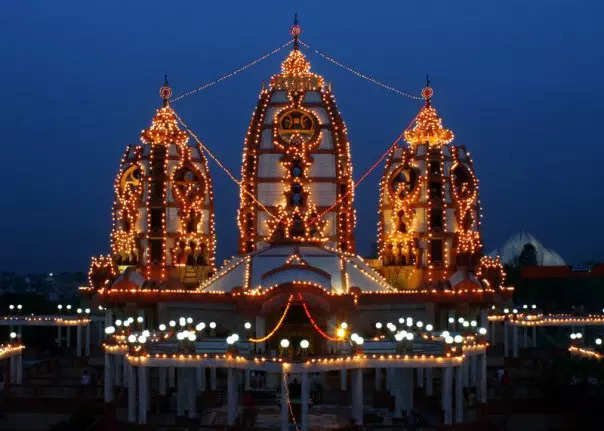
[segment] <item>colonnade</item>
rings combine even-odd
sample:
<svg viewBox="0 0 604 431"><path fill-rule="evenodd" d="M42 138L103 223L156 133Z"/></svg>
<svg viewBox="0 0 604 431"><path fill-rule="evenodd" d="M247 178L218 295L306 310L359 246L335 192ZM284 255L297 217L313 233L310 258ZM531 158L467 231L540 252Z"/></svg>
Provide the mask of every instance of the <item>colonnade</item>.
<svg viewBox="0 0 604 431"><path fill-rule="evenodd" d="M436 370L441 369L441 402L445 424L459 423L463 421L463 387L476 386L479 402L485 403L487 397L486 376L486 351L468 352L465 357L435 358L362 359L358 361L354 358L341 361L294 363L284 363L276 361L257 361L241 359L205 358L194 359L182 358L146 358L141 361L128 361L122 352L105 352L105 402L113 401L115 384L128 388L128 422L146 424L150 407L150 376L152 372L158 380L157 392L161 396L166 395L169 386L176 389L177 416L197 417L197 393L207 389L207 368L209 368L209 388L216 390L216 368L226 369L227 425L234 425L238 415L239 403L239 387L249 389L249 375L251 371L262 371L279 377L280 430L287 430L290 419L290 397L288 391L288 379L296 378L301 383L299 427L303 430L309 429L310 374L340 371L340 389L351 392L351 417L358 426L363 424L363 395L364 373L375 373L375 385L378 390L385 387L395 400L393 417L402 418L404 410L410 413L413 408L415 387L423 387L427 395L433 395L433 382Z"/></svg>

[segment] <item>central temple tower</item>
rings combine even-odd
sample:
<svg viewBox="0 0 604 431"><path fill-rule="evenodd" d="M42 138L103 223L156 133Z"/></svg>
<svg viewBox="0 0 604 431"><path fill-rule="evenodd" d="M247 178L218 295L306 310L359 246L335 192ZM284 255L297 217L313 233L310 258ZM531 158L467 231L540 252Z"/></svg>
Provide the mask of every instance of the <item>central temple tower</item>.
<svg viewBox="0 0 604 431"><path fill-rule="evenodd" d="M242 165L242 179L238 220L240 232L239 251L243 254L262 249L272 243L288 242L324 245L351 253L355 249L353 234L355 219L353 205L352 171L346 127L337 108L330 87L321 76L310 71L310 64L299 48L300 27L296 22L291 29L293 48L281 66L281 72L271 77L269 87L262 89L245 138Z"/></svg>

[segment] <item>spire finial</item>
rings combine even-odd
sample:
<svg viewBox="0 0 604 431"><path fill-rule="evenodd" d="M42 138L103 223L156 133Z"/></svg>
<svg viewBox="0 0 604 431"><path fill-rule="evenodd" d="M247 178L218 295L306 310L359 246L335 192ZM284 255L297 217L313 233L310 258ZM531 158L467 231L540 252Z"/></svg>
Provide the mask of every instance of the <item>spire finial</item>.
<svg viewBox="0 0 604 431"><path fill-rule="evenodd" d="M426 74L426 86L423 88L421 93L423 98L426 100L426 104L430 104L430 100L433 95L434 91L431 86L429 76L430 75Z"/></svg>
<svg viewBox="0 0 604 431"><path fill-rule="evenodd" d="M297 50L299 49L299 36L301 33L301 28L298 21L298 15L299 14L295 13L294 18L294 22L290 30L290 34L291 34L294 40L294 49Z"/></svg>
<svg viewBox="0 0 604 431"><path fill-rule="evenodd" d="M162 87L160 89L160 96L163 100L163 105L164 107L168 105L169 99L171 98L172 94L172 89L169 87L167 75L166 73L164 76L164 83Z"/></svg>

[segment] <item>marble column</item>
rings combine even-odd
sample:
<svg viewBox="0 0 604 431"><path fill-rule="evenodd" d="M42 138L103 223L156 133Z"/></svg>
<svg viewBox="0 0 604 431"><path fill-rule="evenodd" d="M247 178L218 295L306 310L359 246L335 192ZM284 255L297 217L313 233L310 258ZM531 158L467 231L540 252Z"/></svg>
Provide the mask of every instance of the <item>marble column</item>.
<svg viewBox="0 0 604 431"><path fill-rule="evenodd" d="M422 367L420 367L416 369L417 371L417 377L416 384L418 388L423 388L424 384L424 368Z"/></svg>
<svg viewBox="0 0 604 431"><path fill-rule="evenodd" d="M210 388L213 392L214 391L217 389L217 370L215 366L211 366L210 369Z"/></svg>
<svg viewBox="0 0 604 431"><path fill-rule="evenodd" d="M66 347L69 348L70 348L71 342L71 327L69 326L67 326L65 327L66 331Z"/></svg>
<svg viewBox="0 0 604 431"><path fill-rule="evenodd" d="M461 366L456 367L455 380L455 423L463 423L463 401L464 403L463 394L463 370Z"/></svg>
<svg viewBox="0 0 604 431"><path fill-rule="evenodd" d="M198 369L200 369L200 373L199 390L201 391L205 391L206 389L207 384L206 383L206 367L203 367L203 366Z"/></svg>
<svg viewBox="0 0 604 431"><path fill-rule="evenodd" d="M251 389L251 370L249 369L245 369L244 372L244 385L245 391L250 391Z"/></svg>
<svg viewBox="0 0 604 431"><path fill-rule="evenodd" d="M256 318L255 330L255 334L256 338L261 338L265 336L265 331L266 321L264 317L257 315ZM261 354L265 352L266 348L265 342L261 342L259 343L255 343L256 352Z"/></svg>
<svg viewBox="0 0 604 431"><path fill-rule="evenodd" d="M92 323L91 322L86 326L85 335L85 354L88 358L90 355L91 333L90 331L91 331L90 327Z"/></svg>
<svg viewBox="0 0 604 431"><path fill-rule="evenodd" d="M79 324L76 328L76 356L81 358L82 354L82 342L81 344L82 338L82 328Z"/></svg>
<svg viewBox="0 0 604 431"><path fill-rule="evenodd" d="M112 359L113 359L113 363L114 385L117 386L121 386L122 380L121 372L123 367L121 362L126 358L118 355L114 355Z"/></svg>
<svg viewBox="0 0 604 431"><path fill-rule="evenodd" d="M23 371L23 367L22 354L19 354L15 356L16 360L16 384L21 385L22 383Z"/></svg>
<svg viewBox="0 0 604 431"><path fill-rule="evenodd" d="M302 431L308 431L308 419L310 391L309 377L307 372L305 370L302 374L301 389L301 427Z"/></svg>
<svg viewBox="0 0 604 431"><path fill-rule="evenodd" d="M57 326L57 343L60 348L62 345L62 328L61 326Z"/></svg>
<svg viewBox="0 0 604 431"><path fill-rule="evenodd" d="M518 327L519 326L515 325L512 327L513 337L513 356L514 358L518 358L518 347L519 342L518 337Z"/></svg>
<svg viewBox="0 0 604 431"><path fill-rule="evenodd" d="M197 389L199 385L198 381L196 377L196 373L200 368L198 367L194 368L185 368L186 372L189 376L187 380L187 410L189 419L197 418Z"/></svg>
<svg viewBox="0 0 604 431"><path fill-rule="evenodd" d="M235 374L236 370L232 368L227 368L227 425L232 426L234 425L237 417L237 412L238 408L237 403L237 385L236 378Z"/></svg>
<svg viewBox="0 0 604 431"><path fill-rule="evenodd" d="M400 374L399 385L402 397L402 409L409 415L413 407L414 385L414 372L413 368L399 368Z"/></svg>
<svg viewBox="0 0 604 431"><path fill-rule="evenodd" d="M479 356L479 371L478 400L482 403L486 403L488 394L487 391L487 356L485 352Z"/></svg>
<svg viewBox="0 0 604 431"><path fill-rule="evenodd" d="M425 387L425 392L427 396L432 396L433 394L433 368L428 366L425 370L425 376L426 380Z"/></svg>
<svg viewBox="0 0 604 431"><path fill-rule="evenodd" d="M351 373L352 399L352 416L355 425L360 426L363 424L363 415L364 411L363 402L363 369L354 369Z"/></svg>
<svg viewBox="0 0 604 431"><path fill-rule="evenodd" d="M504 357L508 357L509 355L509 349L508 338L509 340L508 333L508 326L509 326L507 321L504 321L503 327L504 331L503 330L504 346Z"/></svg>
<svg viewBox="0 0 604 431"><path fill-rule="evenodd" d="M334 334L336 330L337 326L337 320L335 316L330 316L327 320L327 330L328 334ZM336 353L337 349L337 344L339 343L332 341L328 341L327 344L329 353Z"/></svg>
<svg viewBox="0 0 604 431"><path fill-rule="evenodd" d="M176 368L174 367L169 367L168 370L168 375L169 387L171 388L175 388L176 386Z"/></svg>
<svg viewBox="0 0 604 431"><path fill-rule="evenodd" d="M391 389L391 393L394 398L394 405L393 418L402 418L404 408L403 389L403 383L402 368L393 368L392 376Z"/></svg>
<svg viewBox="0 0 604 431"><path fill-rule="evenodd" d="M395 379L396 375L395 370L396 369L388 367L390 368L386 368L386 390L392 395L394 395L393 390L393 383Z"/></svg>
<svg viewBox="0 0 604 431"><path fill-rule="evenodd" d="M128 364L128 422L132 423L136 423L136 411L137 403L136 397L137 393L136 384L136 368Z"/></svg>
<svg viewBox="0 0 604 431"><path fill-rule="evenodd" d="M341 391L347 391L347 370L345 369L341 369L340 372L340 387Z"/></svg>
<svg viewBox="0 0 604 431"><path fill-rule="evenodd" d="M376 391L380 391L382 387L382 377L383 369L381 368L375 368L375 389Z"/></svg>
<svg viewBox="0 0 604 431"><path fill-rule="evenodd" d="M122 386L127 388L128 384L128 367L129 365L125 355L123 356L122 357Z"/></svg>
<svg viewBox="0 0 604 431"><path fill-rule="evenodd" d="M476 386L477 386L478 379L477 379L479 371L478 368L478 357L477 355L473 355L471 356L470 357L470 368L471 372L470 377L470 385L475 387Z"/></svg>
<svg viewBox="0 0 604 431"><path fill-rule="evenodd" d="M469 387L470 385L470 361L466 359L466 360L463 361L462 366L462 370L463 386L465 387Z"/></svg>
<svg viewBox="0 0 604 431"><path fill-rule="evenodd" d="M96 321L98 336L98 345L101 346L104 339L104 329L102 324L99 320L97 323Z"/></svg>
<svg viewBox="0 0 604 431"><path fill-rule="evenodd" d="M11 384L16 384L16 377L17 373L16 368L16 361L14 356L9 359L9 368L10 366L9 374L9 379L8 379Z"/></svg>
<svg viewBox="0 0 604 431"><path fill-rule="evenodd" d="M176 376L177 380L176 385L177 397L177 416L182 417L185 415L186 395L187 378L186 373L186 369L182 367L176 367Z"/></svg>
<svg viewBox="0 0 604 431"><path fill-rule="evenodd" d="M149 402L148 385L148 367L142 367L138 367L138 386L139 392L138 396L139 400L139 413L138 424L147 424L147 414Z"/></svg>
<svg viewBox="0 0 604 431"><path fill-rule="evenodd" d="M164 367L160 367L159 370L159 382L158 386L159 394L163 396L167 395L167 380L168 368Z"/></svg>
<svg viewBox="0 0 604 431"><path fill-rule="evenodd" d="M534 326L532 328L532 347L535 348L537 347L537 328L538 327Z"/></svg>
<svg viewBox="0 0 604 431"><path fill-rule="evenodd" d="M112 361L112 357L109 353L105 353L104 364L104 399L105 403L113 402L113 382Z"/></svg>
<svg viewBox="0 0 604 431"><path fill-rule="evenodd" d="M524 326L526 327L523 327L523 348L528 348L528 327Z"/></svg>
<svg viewBox="0 0 604 431"><path fill-rule="evenodd" d="M453 367L450 366L442 368L442 374L441 397L442 407L444 415L444 424L448 425L452 424L453 420L452 415L452 389L453 371Z"/></svg>
<svg viewBox="0 0 604 431"><path fill-rule="evenodd" d="M283 370L281 376L280 391L280 427L281 431L288 431L289 413L287 399L288 397L287 393L288 389L287 386L287 375Z"/></svg>

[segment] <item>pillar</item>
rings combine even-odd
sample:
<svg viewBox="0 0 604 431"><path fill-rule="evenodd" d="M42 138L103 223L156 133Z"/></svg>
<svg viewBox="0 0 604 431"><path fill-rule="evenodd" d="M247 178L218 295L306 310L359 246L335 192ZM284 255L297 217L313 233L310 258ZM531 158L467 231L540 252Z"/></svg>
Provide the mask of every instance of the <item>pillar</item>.
<svg viewBox="0 0 604 431"><path fill-rule="evenodd" d="M148 385L148 368L142 366L138 368L138 386L139 392L138 397L139 413L138 424L147 424L147 414L149 402Z"/></svg>
<svg viewBox="0 0 604 431"><path fill-rule="evenodd" d="M423 388L424 384L424 369L423 367L419 367L418 369L417 367L417 377L416 384L418 388Z"/></svg>
<svg viewBox="0 0 604 431"><path fill-rule="evenodd" d="M20 385L22 384L23 368L22 354L20 353L16 355L15 354L16 362L16 384Z"/></svg>
<svg viewBox="0 0 604 431"><path fill-rule="evenodd" d="M524 326L523 329L523 348L528 348L528 327Z"/></svg>
<svg viewBox="0 0 604 431"><path fill-rule="evenodd" d="M255 334L256 338L261 338L265 336L266 329L265 328L266 322L264 317L257 315L255 321L256 321L255 328ZM258 353L265 353L265 342L261 342L259 343L255 343L256 351Z"/></svg>
<svg viewBox="0 0 604 431"><path fill-rule="evenodd" d="M513 357L516 358L518 357L518 331L518 326L516 325L514 325L512 329L513 335L513 342L512 340L513 348Z"/></svg>
<svg viewBox="0 0 604 431"><path fill-rule="evenodd" d="M177 380L176 384L177 396L177 416L183 417L185 413L186 393L186 389L187 379L185 371L186 369L179 366L176 370L176 374Z"/></svg>
<svg viewBox="0 0 604 431"><path fill-rule="evenodd" d="M121 386L122 383L122 379L121 372L123 368L122 364L122 360L125 360L125 357L116 355L113 357L114 365L114 385L117 386Z"/></svg>
<svg viewBox="0 0 604 431"><path fill-rule="evenodd" d="M188 418L192 419L197 417L197 413L196 409L197 405L197 394L198 382L196 378L196 371L199 370L199 366L195 368L185 368L186 372L189 376L187 380L187 404Z"/></svg>
<svg viewBox="0 0 604 431"><path fill-rule="evenodd" d="M86 325L85 336L85 356L89 357L90 356L90 352L91 334L90 329L91 321L90 323Z"/></svg>
<svg viewBox="0 0 604 431"><path fill-rule="evenodd" d="M210 369L210 389L213 391L215 391L217 387L217 371L215 366L211 366Z"/></svg>
<svg viewBox="0 0 604 431"><path fill-rule="evenodd" d="M442 407L444 415L444 424L448 425L452 424L452 387L453 371L453 367L450 366L442 368L442 390L441 397Z"/></svg>
<svg viewBox="0 0 604 431"><path fill-rule="evenodd" d="M128 367L129 365L125 355L123 356L122 357L122 386L127 388L128 384Z"/></svg>
<svg viewBox="0 0 604 431"><path fill-rule="evenodd" d="M340 387L341 391L347 391L347 370L345 369L341 369L340 372Z"/></svg>
<svg viewBox="0 0 604 431"><path fill-rule="evenodd" d="M280 427L281 431L288 431L289 413L287 400L288 396L287 379L287 375L283 369L281 376L280 393Z"/></svg>
<svg viewBox="0 0 604 431"><path fill-rule="evenodd" d="M159 393L162 397L163 396L167 395L167 380L168 368L164 367L160 367L159 370L159 382L158 387Z"/></svg>
<svg viewBox="0 0 604 431"><path fill-rule="evenodd" d="M248 367L244 372L245 373L244 382L245 391L250 391L251 389L251 381L250 383L251 377L251 371Z"/></svg>
<svg viewBox="0 0 604 431"><path fill-rule="evenodd" d="M401 375L400 384L400 388L402 395L402 406L404 411L409 415L413 407L414 384L413 379L414 372L413 368L400 368Z"/></svg>
<svg viewBox="0 0 604 431"><path fill-rule="evenodd" d="M76 328L76 355L79 357L83 356L82 355L82 345L81 341L82 337L82 328L79 324Z"/></svg>
<svg viewBox="0 0 604 431"><path fill-rule="evenodd" d="M128 422L135 423L136 421L136 368L128 364Z"/></svg>
<svg viewBox="0 0 604 431"><path fill-rule="evenodd" d="M305 370L302 374L301 389L301 427L302 431L308 431L308 421L309 401L310 389L308 373Z"/></svg>
<svg viewBox="0 0 604 431"><path fill-rule="evenodd" d="M199 390L201 391L205 391L206 389L206 367L202 367L204 366L200 367L200 373Z"/></svg>
<svg viewBox="0 0 604 431"><path fill-rule="evenodd" d="M62 344L62 328L61 326L57 326L57 343L60 348Z"/></svg>
<svg viewBox="0 0 604 431"><path fill-rule="evenodd" d="M98 345L101 345L103 341L104 337L104 331L103 326L100 321L97 321L98 340Z"/></svg>
<svg viewBox="0 0 604 431"><path fill-rule="evenodd" d="M110 353L105 353L104 366L104 402L108 403L113 401L113 386L112 363L112 359Z"/></svg>
<svg viewBox="0 0 604 431"><path fill-rule="evenodd" d="M425 390L426 396L432 396L433 394L433 368L428 366L425 370L425 376L426 380L425 385Z"/></svg>
<svg viewBox="0 0 604 431"><path fill-rule="evenodd" d="M479 372L478 367L478 356L474 354L474 355L470 356L470 372L471 370L470 379L470 385L473 386L477 386L478 380L478 376Z"/></svg>
<svg viewBox="0 0 604 431"><path fill-rule="evenodd" d="M470 386L470 378L469 380L470 372L470 362L467 358L463 361L462 366L462 383L464 387L466 387Z"/></svg>
<svg viewBox="0 0 604 431"><path fill-rule="evenodd" d="M404 409L403 395L402 384L403 384L402 369L398 368L393 369L392 374L393 378L390 387L390 392L394 397L394 405L393 418L402 418L402 413Z"/></svg>
<svg viewBox="0 0 604 431"><path fill-rule="evenodd" d="M455 423L463 423L463 380L463 370L462 366L456 367L455 390Z"/></svg>
<svg viewBox="0 0 604 431"><path fill-rule="evenodd" d="M391 395L395 395L393 393L393 384L392 384L394 381L396 376L395 369L391 368L386 368L386 389Z"/></svg>
<svg viewBox="0 0 604 431"><path fill-rule="evenodd" d="M382 387L382 368L375 368L375 389L376 391L380 391Z"/></svg>
<svg viewBox="0 0 604 431"><path fill-rule="evenodd" d="M479 356L479 369L478 376L479 374L478 395L478 401L481 403L486 403L488 394L487 393L487 357L486 352Z"/></svg>
<svg viewBox="0 0 604 431"><path fill-rule="evenodd" d="M532 347L535 348L537 347L537 328L538 327L534 326L532 328Z"/></svg>
<svg viewBox="0 0 604 431"><path fill-rule="evenodd" d="M66 331L66 344L67 348L70 348L71 342L71 327L69 326L67 326L65 327Z"/></svg>
<svg viewBox="0 0 604 431"><path fill-rule="evenodd" d="M227 425L232 426L234 425L237 417L237 386L235 372L236 370L232 368L227 368Z"/></svg>
<svg viewBox="0 0 604 431"><path fill-rule="evenodd" d="M479 326L488 330L489 330L488 312L488 308L484 308L480 310L480 319Z"/></svg>
<svg viewBox="0 0 604 431"><path fill-rule="evenodd" d="M497 343L497 321L493 321L492 323L491 336L491 341L492 345L496 345Z"/></svg>
<svg viewBox="0 0 604 431"><path fill-rule="evenodd" d="M505 357L509 356L508 333L508 326L509 326L507 321L504 321L504 330L503 334L504 340L504 357Z"/></svg>
<svg viewBox="0 0 604 431"><path fill-rule="evenodd" d="M352 400L352 416L355 425L360 426L363 424L363 369L356 369L351 372Z"/></svg>
<svg viewBox="0 0 604 431"><path fill-rule="evenodd" d="M171 388L175 388L176 386L176 371L175 367L169 367L168 370L169 387Z"/></svg>
<svg viewBox="0 0 604 431"><path fill-rule="evenodd" d="M10 368L9 373L9 379L10 383L15 384L16 384L16 373L17 375L16 366L16 361L15 356L11 356L9 360L9 364Z"/></svg>

